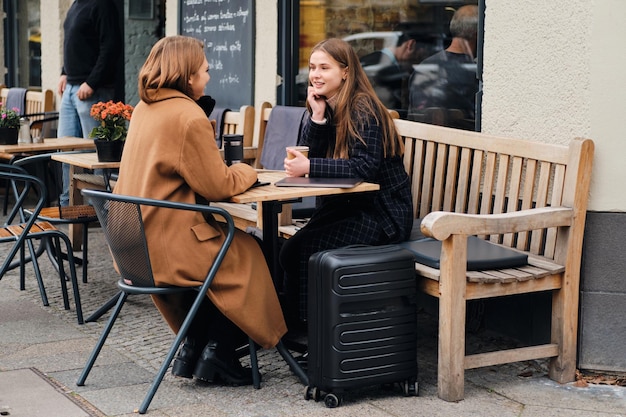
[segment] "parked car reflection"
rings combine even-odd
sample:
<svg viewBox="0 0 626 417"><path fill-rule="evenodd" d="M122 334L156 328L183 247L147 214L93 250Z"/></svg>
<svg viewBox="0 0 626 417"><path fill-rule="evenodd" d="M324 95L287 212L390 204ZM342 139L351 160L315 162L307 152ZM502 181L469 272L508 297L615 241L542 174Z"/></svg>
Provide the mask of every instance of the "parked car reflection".
<svg viewBox="0 0 626 417"><path fill-rule="evenodd" d="M404 23L396 27L402 30L356 33L342 38L349 43L357 53L364 69L378 96L388 108L396 110L402 117L406 118L409 102L409 79L413 70L413 66L420 63L425 58L445 48L448 42L448 33L438 31L427 25L422 25L415 23ZM299 102L303 105L306 99L306 89L308 85L308 67L301 67L296 78L296 82Z"/></svg>

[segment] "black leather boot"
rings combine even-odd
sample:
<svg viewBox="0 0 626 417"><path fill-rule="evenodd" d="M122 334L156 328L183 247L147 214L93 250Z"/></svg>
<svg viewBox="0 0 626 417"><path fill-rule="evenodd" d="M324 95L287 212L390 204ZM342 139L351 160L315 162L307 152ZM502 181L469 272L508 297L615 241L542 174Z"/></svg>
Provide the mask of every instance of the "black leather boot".
<svg viewBox="0 0 626 417"><path fill-rule="evenodd" d="M203 351L197 362L193 375L199 379L208 382L214 382L221 381L231 385L239 386L242 385L250 385L253 383L252 378L252 370L246 367L242 367L238 360L234 357L229 359L223 359L218 357L217 352L217 342L213 341L209 341Z"/></svg>
<svg viewBox="0 0 626 417"><path fill-rule="evenodd" d="M202 352L203 345L197 342L196 338L186 337L173 362L172 373L174 376L186 378L192 378L194 369L199 358Z"/></svg>

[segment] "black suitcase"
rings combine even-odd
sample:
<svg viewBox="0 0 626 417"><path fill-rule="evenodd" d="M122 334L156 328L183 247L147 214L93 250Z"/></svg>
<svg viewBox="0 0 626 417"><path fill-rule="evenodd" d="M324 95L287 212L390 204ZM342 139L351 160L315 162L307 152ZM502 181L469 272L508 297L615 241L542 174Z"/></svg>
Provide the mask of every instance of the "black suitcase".
<svg viewBox="0 0 626 417"><path fill-rule="evenodd" d="M323 391L325 405L330 408L339 406L342 401L342 393L346 390L367 386L400 383L405 395L418 395L417 370L416 287L414 254L398 245L381 246L354 246L319 252L311 256L309 263L308 298L308 370L309 384L305 390L305 399L320 400Z"/></svg>

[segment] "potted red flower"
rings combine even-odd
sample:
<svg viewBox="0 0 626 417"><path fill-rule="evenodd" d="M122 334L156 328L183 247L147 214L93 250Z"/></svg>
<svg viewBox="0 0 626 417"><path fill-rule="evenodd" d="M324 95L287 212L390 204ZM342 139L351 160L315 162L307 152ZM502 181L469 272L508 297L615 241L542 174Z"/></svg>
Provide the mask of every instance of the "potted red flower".
<svg viewBox="0 0 626 417"><path fill-rule="evenodd" d="M89 137L94 138L99 161L104 162L119 161L123 150L123 146L127 135L128 123L134 110L133 106L120 102L107 101L109 102L99 102L93 105L90 113L92 117L101 123L90 131Z"/></svg>

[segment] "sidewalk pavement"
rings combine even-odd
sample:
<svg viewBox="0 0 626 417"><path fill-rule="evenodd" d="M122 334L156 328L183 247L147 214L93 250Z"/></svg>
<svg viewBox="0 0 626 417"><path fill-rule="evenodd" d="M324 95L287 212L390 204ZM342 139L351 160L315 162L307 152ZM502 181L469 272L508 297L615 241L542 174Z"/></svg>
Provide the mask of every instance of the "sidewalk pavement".
<svg viewBox="0 0 626 417"><path fill-rule="evenodd" d="M173 337L148 297L130 297L84 386L78 387L75 382L109 314L94 323L78 325L74 307L69 311L63 310L58 277L46 256L39 258L51 306L43 307L31 265L27 269L26 291L19 291L19 272L11 271L0 282L0 415L37 417L110 416L136 416L133 412L140 405ZM340 407L328 410L323 403L304 399L304 387L275 350L259 351L259 363L263 379L260 391L249 387L229 387L176 378L168 372L146 414L154 417L229 416L328 416L339 417L444 416L519 417L552 416L593 417L626 416L626 387L607 385L592 385L582 388L573 383L562 385L548 379L546 362L534 361L469 370L465 378L465 399L454 404L437 398L436 380L437 324L433 317L420 311L418 323L419 396L403 396L400 388L374 386L347 392ZM116 275L100 229L94 228L89 235L89 282L80 284L84 315L88 315L116 293ZM509 342L498 336L480 332L468 336L468 348ZM52 385L56 391L45 390Z"/></svg>

